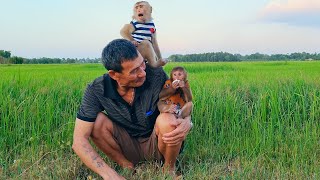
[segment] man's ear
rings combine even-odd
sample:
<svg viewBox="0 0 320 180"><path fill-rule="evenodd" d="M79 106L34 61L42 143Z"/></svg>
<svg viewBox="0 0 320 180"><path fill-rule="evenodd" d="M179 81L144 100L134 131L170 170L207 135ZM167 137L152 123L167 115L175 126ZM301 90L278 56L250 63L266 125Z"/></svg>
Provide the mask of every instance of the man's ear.
<svg viewBox="0 0 320 180"><path fill-rule="evenodd" d="M117 81L119 76L118 77L118 72L117 72L113 70L109 70L108 73L111 78Z"/></svg>

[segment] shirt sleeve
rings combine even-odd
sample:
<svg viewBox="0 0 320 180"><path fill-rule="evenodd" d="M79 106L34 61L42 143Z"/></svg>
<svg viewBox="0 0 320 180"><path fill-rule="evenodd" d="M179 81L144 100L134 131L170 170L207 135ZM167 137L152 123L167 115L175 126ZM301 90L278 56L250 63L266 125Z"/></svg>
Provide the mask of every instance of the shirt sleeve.
<svg viewBox="0 0 320 180"><path fill-rule="evenodd" d="M95 94L94 95L93 87L92 85L88 85L83 97L79 110L77 114L77 118L83 120L83 121L94 122L97 116L97 114L103 110L102 106L99 100Z"/></svg>

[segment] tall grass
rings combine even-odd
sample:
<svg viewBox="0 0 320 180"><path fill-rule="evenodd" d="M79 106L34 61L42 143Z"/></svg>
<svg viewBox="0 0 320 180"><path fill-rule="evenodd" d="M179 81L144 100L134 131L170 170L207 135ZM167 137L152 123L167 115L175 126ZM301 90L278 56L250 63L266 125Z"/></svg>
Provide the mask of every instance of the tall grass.
<svg viewBox="0 0 320 180"><path fill-rule="evenodd" d="M185 67L189 73L189 79L193 93L195 106L192 117L195 126L188 137L185 149L181 155L179 164L185 179L236 179L261 178L265 179L274 178L319 178L320 172L320 147L319 142L320 124L320 62L242 62L240 63L190 63L178 64ZM106 72L100 64L88 65L24 65L0 66L0 162L0 177L19 179L23 178L68 179L81 179L97 175L86 169L78 158L71 150L73 126L77 110L86 84ZM137 167L144 169L132 176L119 169L119 172L131 179L162 179L167 177L160 172L153 170L155 165L151 164L144 167ZM172 63L165 66L165 70L169 72L178 63ZM115 164L107 160L113 167L118 168Z"/></svg>

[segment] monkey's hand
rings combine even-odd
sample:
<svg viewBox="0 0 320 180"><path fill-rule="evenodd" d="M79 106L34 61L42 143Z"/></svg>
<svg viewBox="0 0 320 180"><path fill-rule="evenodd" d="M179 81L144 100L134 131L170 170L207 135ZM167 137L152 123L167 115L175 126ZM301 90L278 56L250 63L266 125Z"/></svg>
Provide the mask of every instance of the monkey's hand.
<svg viewBox="0 0 320 180"><path fill-rule="evenodd" d="M178 87L182 88L185 87L185 81L181 80L180 80L178 84Z"/></svg>
<svg viewBox="0 0 320 180"><path fill-rule="evenodd" d="M130 41L137 47L140 43L134 40Z"/></svg>
<svg viewBox="0 0 320 180"><path fill-rule="evenodd" d="M174 114L177 110L177 105L173 104L168 104L164 101L163 100L159 100L158 105L157 103L158 107L158 108L161 113L170 113Z"/></svg>
<svg viewBox="0 0 320 180"><path fill-rule="evenodd" d="M172 89L176 89L179 88L179 84L180 80L174 80L171 84L171 86L174 88Z"/></svg>
<svg viewBox="0 0 320 180"><path fill-rule="evenodd" d="M175 114L177 110L177 105L173 104L171 104L168 110L169 113Z"/></svg>

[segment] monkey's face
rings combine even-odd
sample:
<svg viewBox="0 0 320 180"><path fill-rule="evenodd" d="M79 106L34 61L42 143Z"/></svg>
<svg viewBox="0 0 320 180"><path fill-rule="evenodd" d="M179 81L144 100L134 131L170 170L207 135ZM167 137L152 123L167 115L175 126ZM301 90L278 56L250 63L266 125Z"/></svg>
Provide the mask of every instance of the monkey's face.
<svg viewBox="0 0 320 180"><path fill-rule="evenodd" d="M151 20L151 16L152 8L148 3L142 2L143 3L139 3L135 5L133 11L134 9L134 19L135 19L139 22L140 22L144 23L149 21Z"/></svg>
<svg viewBox="0 0 320 180"><path fill-rule="evenodd" d="M186 77L185 73L183 71L177 70L178 71L174 71L171 73L172 79L173 80L181 80L185 81L185 77Z"/></svg>

